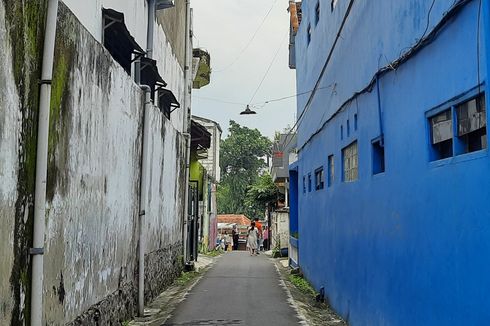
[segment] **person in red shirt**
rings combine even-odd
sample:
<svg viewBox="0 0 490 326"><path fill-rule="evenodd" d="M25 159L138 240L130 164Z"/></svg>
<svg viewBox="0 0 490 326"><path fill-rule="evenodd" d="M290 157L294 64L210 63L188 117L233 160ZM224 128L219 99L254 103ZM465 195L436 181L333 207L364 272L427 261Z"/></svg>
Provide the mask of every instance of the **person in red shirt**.
<svg viewBox="0 0 490 326"><path fill-rule="evenodd" d="M263 240L263 234L262 225L258 218L255 218L255 225L257 229L259 234L258 233L257 244L257 255L259 250L260 252L260 246Z"/></svg>

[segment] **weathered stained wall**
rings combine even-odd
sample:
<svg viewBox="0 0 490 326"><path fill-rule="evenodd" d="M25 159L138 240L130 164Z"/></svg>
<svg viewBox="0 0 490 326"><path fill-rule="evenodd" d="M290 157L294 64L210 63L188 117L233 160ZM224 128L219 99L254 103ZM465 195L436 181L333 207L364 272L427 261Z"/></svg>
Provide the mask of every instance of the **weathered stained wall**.
<svg viewBox="0 0 490 326"><path fill-rule="evenodd" d="M64 6L60 6L56 43L48 161L48 204L46 242L44 295L45 301L45 319L47 324L60 324L71 320L119 288L132 283L137 260L137 218L138 214L141 146L142 104L142 93L125 72L79 23Z"/></svg>
<svg viewBox="0 0 490 326"><path fill-rule="evenodd" d="M51 114L48 179L48 202L44 291L46 324L57 325L75 320L75 324L103 324L126 320L135 312L136 292L139 193L141 165L143 94L126 73L78 21L65 5L61 5L58 22ZM147 245L146 298L152 298L180 272L182 193L184 188L182 184L182 137L156 108L151 108L149 202L145 235Z"/></svg>
<svg viewBox="0 0 490 326"><path fill-rule="evenodd" d="M0 295L0 324L5 325L9 323L14 304L13 295L9 278L14 260L13 246L14 242L15 210L15 204L17 197L18 165L19 136L21 128L20 119L21 114L19 101L13 73L11 48L5 24L5 9L3 4L0 0L0 48L5 61L0 67L0 112Z"/></svg>
<svg viewBox="0 0 490 326"><path fill-rule="evenodd" d="M0 67L0 325L21 325L28 319L30 276L28 249L31 243L35 165L36 136L38 97L38 84L40 53L42 46L45 1L25 1L1 0L0 5L0 53L2 60Z"/></svg>
<svg viewBox="0 0 490 326"><path fill-rule="evenodd" d="M184 41L186 9L185 1L177 0L174 8L157 11L156 20L154 27L153 57L157 62L157 67L162 78L169 84L165 87L173 92L179 103L184 104L184 72L185 40ZM102 8L110 8L123 13L126 26L136 41L143 49L147 49L148 7L147 0L63 0L74 13L87 30L94 36L97 41L102 42ZM173 112L171 116L171 122L178 131L183 131L183 107Z"/></svg>

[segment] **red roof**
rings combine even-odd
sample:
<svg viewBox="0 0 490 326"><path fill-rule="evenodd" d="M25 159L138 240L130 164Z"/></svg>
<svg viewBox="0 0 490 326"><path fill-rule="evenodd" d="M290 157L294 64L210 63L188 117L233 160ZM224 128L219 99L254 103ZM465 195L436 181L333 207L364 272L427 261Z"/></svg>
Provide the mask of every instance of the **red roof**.
<svg viewBox="0 0 490 326"><path fill-rule="evenodd" d="M218 215L218 223L222 223L235 224L239 225L248 226L251 224L251 220L249 219L244 215L237 215L230 214L226 215Z"/></svg>

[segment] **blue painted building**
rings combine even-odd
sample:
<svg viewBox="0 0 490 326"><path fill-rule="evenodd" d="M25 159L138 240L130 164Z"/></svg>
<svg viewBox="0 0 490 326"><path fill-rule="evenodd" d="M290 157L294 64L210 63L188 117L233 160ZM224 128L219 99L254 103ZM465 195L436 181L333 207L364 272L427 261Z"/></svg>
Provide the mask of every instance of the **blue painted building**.
<svg viewBox="0 0 490 326"><path fill-rule="evenodd" d="M353 326L376 325L488 325L490 318L490 158L488 153L486 104L490 100L487 94L490 27L490 0L305 0L292 19L291 66L297 70L297 92L302 95L298 97L298 162L290 167L291 191L291 227L298 229L299 265L316 289L324 288L332 306Z"/></svg>

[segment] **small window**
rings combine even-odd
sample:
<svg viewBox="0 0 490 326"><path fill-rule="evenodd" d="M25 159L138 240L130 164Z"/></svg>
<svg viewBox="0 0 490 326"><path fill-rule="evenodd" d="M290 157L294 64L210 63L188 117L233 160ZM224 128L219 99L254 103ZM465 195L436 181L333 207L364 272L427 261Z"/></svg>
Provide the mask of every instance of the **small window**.
<svg viewBox="0 0 490 326"><path fill-rule="evenodd" d="M348 119L347 121L346 127L347 131L347 137L351 136L350 135L350 123Z"/></svg>
<svg viewBox="0 0 490 326"><path fill-rule="evenodd" d="M307 32L307 44L309 45L311 41L311 33L312 35L311 29L311 25L308 25Z"/></svg>
<svg viewBox="0 0 490 326"><path fill-rule="evenodd" d="M458 154L473 152L487 148L486 116L486 111L485 98L484 94L480 94L479 96L456 106L456 110L458 123L458 127L457 132L461 150Z"/></svg>
<svg viewBox="0 0 490 326"><path fill-rule="evenodd" d="M372 170L373 174L377 174L385 172L385 155L384 144L381 139L379 139L372 142Z"/></svg>
<svg viewBox="0 0 490 326"><path fill-rule="evenodd" d="M357 114L354 114L354 130L357 131L358 127L358 118Z"/></svg>
<svg viewBox="0 0 490 326"><path fill-rule="evenodd" d="M340 130L341 135L340 136L341 140L343 140L343 125L341 125Z"/></svg>
<svg viewBox="0 0 490 326"><path fill-rule="evenodd" d="M320 19L320 2L318 1L316 5L315 12L315 25L317 25Z"/></svg>
<svg viewBox="0 0 490 326"><path fill-rule="evenodd" d="M324 176L323 167L316 169L315 172L315 189L318 190L324 189Z"/></svg>
<svg viewBox="0 0 490 326"><path fill-rule="evenodd" d="M452 117L451 110L446 110L434 116L429 118L429 120L431 131L431 142L432 146L431 156L431 160L438 160L450 157L453 155L453 144Z"/></svg>
<svg viewBox="0 0 490 326"><path fill-rule="evenodd" d="M354 181L358 179L358 151L357 140L342 150L343 170L343 182L350 182Z"/></svg>
<svg viewBox="0 0 490 326"><path fill-rule="evenodd" d="M306 178L307 177L303 176L303 193L306 193Z"/></svg>
<svg viewBox="0 0 490 326"><path fill-rule="evenodd" d="M311 174L308 174L308 191L311 192L312 190L312 181Z"/></svg>
<svg viewBox="0 0 490 326"><path fill-rule="evenodd" d="M334 179L334 156L332 155L331 154L328 158L328 173L327 186L330 187L332 186Z"/></svg>
<svg viewBox="0 0 490 326"><path fill-rule="evenodd" d="M335 8L338 0L331 0L331 9L332 13Z"/></svg>

